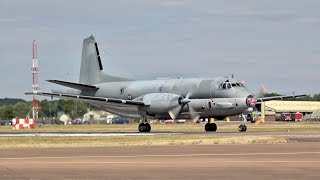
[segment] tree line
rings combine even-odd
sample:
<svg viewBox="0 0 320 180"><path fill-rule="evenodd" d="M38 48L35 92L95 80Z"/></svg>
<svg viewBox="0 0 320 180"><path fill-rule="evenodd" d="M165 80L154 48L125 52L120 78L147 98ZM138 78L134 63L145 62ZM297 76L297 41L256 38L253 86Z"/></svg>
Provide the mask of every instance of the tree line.
<svg viewBox="0 0 320 180"><path fill-rule="evenodd" d="M66 113L72 118L82 118L85 113L87 113L88 109L95 109L95 108L86 103L81 102L77 101L60 99L58 100L50 100L50 102L46 99L38 102L40 107L39 114L39 118L51 118L58 117L62 113ZM9 120L16 117L28 117L26 116L32 117L32 101L26 101L19 99L14 99L12 100L8 98L3 101L3 99L0 99L0 120Z"/></svg>

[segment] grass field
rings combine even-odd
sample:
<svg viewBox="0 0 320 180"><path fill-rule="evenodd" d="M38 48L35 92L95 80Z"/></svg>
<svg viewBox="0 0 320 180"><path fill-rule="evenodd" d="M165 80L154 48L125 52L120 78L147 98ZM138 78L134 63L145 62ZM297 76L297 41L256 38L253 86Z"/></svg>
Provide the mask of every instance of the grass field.
<svg viewBox="0 0 320 180"><path fill-rule="evenodd" d="M222 144L245 144L268 143L286 143L289 141L286 138L272 137L242 136L238 137L215 137L211 135L197 135L193 136L189 135L160 135L158 136L127 136L105 137L43 137L38 136L32 137L0 137L0 148L10 149L11 148L60 148L83 147L99 147L122 146L150 146L173 145L199 145Z"/></svg>
<svg viewBox="0 0 320 180"><path fill-rule="evenodd" d="M239 133L239 135L231 136L215 136L215 133L203 133L198 134L163 135L147 136L136 136L94 137L80 136L82 137L44 137L40 136L28 137L0 137L0 148L37 148L54 147L58 148L81 147L96 147L119 146L138 146L173 145L198 145L221 144L242 144L265 143L288 143L287 139L283 137L275 137L258 135L254 136L247 133ZM19 133L38 132L137 132L137 124L129 124L127 125L71 125L67 126L59 125L46 125L40 128L29 130L12 130L12 128L8 126L4 126L0 127L0 133L13 132ZM320 132L320 123L273 123L270 122L259 125L248 123L248 132L315 132ZM204 124L195 124L188 123L184 124L152 124L152 132L204 132ZM223 122L217 122L219 132L238 132L237 128L240 122L233 122L229 123Z"/></svg>

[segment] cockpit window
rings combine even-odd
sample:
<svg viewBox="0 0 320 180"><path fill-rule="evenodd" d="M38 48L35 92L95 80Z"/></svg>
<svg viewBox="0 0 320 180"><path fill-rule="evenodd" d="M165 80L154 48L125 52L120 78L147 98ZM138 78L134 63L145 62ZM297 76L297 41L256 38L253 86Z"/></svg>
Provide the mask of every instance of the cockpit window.
<svg viewBox="0 0 320 180"><path fill-rule="evenodd" d="M222 89L226 89L226 84L225 82L222 86Z"/></svg>
<svg viewBox="0 0 320 180"><path fill-rule="evenodd" d="M232 84L228 83L224 83L220 85L219 88L222 89L228 89L232 88Z"/></svg>
<svg viewBox="0 0 320 180"><path fill-rule="evenodd" d="M219 88L222 89L229 89L235 87L235 88L240 87L246 87L241 83L235 83L225 82L221 84L220 84Z"/></svg>

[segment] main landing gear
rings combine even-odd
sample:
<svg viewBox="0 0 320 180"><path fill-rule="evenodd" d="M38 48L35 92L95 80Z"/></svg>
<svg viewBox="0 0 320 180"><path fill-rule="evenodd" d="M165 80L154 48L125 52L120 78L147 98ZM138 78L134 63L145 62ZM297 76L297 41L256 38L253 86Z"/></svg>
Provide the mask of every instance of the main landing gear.
<svg viewBox="0 0 320 180"><path fill-rule="evenodd" d="M150 132L151 130L151 126L146 119L142 119L142 123L139 124L138 128L139 132Z"/></svg>
<svg viewBox="0 0 320 180"><path fill-rule="evenodd" d="M205 127L205 131L208 132L215 132L217 129L217 125L214 123L206 123Z"/></svg>

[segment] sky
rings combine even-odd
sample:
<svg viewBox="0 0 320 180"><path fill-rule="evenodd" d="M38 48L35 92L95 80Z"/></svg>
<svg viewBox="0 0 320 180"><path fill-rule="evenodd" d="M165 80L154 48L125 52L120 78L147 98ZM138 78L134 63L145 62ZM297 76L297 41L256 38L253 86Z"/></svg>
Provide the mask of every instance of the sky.
<svg viewBox="0 0 320 180"><path fill-rule="evenodd" d="M83 39L95 33L101 53L105 72L114 75L138 79L175 78L230 76L233 74L236 79L244 80L248 89L257 94L260 89L261 83L265 84L268 92L276 92L281 94L304 93L311 94L320 93L320 1L316 0L218 0L107 0L103 1L95 0L53 0L0 0L0 63L0 98L17 98L30 99L23 92L31 90L32 41L36 40L38 47L38 57L40 66L39 81L42 91L50 91L60 87L44 81L48 79L57 79L78 82L79 78L82 43Z"/></svg>

